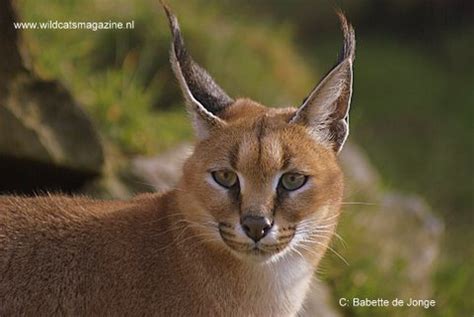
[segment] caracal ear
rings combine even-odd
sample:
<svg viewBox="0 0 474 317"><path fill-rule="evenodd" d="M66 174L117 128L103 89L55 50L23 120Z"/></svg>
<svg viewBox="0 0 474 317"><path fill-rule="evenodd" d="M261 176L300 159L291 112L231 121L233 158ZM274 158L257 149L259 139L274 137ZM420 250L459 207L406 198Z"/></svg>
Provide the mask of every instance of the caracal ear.
<svg viewBox="0 0 474 317"><path fill-rule="evenodd" d="M220 119L218 115L224 108L232 104L235 101L227 95L215 82L209 74L195 62L186 50L177 19L167 6L162 1L162 4L167 15L172 35L170 58L173 70L177 78L186 101L188 110L191 114L198 139L203 139L208 137L211 130L220 128L226 124L224 120Z"/></svg>
<svg viewBox="0 0 474 317"><path fill-rule="evenodd" d="M317 141L330 147L337 153L340 151L349 134L349 111L352 92L353 76L353 64L355 56L355 36L353 27L347 21L345 17L342 13L338 12L342 30L344 35L344 43L336 65L333 68L321 81L305 100L303 104L294 115L290 122L305 125L310 133Z"/></svg>

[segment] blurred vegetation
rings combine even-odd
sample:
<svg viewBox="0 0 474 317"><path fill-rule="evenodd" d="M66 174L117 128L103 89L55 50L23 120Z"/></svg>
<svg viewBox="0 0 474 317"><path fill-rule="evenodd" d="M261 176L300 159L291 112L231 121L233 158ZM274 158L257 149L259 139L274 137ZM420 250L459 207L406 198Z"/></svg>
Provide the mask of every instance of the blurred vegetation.
<svg viewBox="0 0 474 317"><path fill-rule="evenodd" d="M180 91L169 66L169 35L167 23L158 4L150 1L136 1L132 4L127 1L117 1L112 4L107 1L52 1L46 6L33 1L18 1L24 21L135 21L135 30L115 30L94 32L86 30L32 30L25 32L24 38L32 57L34 69L42 76L62 79L91 113L106 137L130 154L143 153L154 153L191 136L190 128L185 118ZM249 21L228 20L220 17L216 7L202 7L197 0L174 6L179 13L181 25L189 47L195 58L209 70L223 87L232 95L244 94L271 104L288 105L296 102L292 97L296 95L302 99L312 84L313 77L298 53L293 49L289 31L285 26L265 25ZM215 33L208 30L220 30Z"/></svg>
<svg viewBox="0 0 474 317"><path fill-rule="evenodd" d="M358 39L357 56L355 67L355 91L351 113L352 138L362 145L382 174L385 186L423 194L447 224L442 260L435 279L435 297L439 304L431 313L440 316L470 315L474 310L470 294L474 294L474 245L465 241L473 241L473 141L474 71L472 62L474 30L472 4L468 1L394 1L358 0L337 2L354 22ZM17 0L18 8L24 21L135 21L135 29L118 31L29 30L24 32L24 41L31 55L31 66L43 77L60 79L68 86L93 117L106 140L128 155L156 153L180 141L191 138L192 133L184 112L179 90L168 64L169 37L166 22L157 1L50 0L46 3L32 0ZM245 95L268 105L298 105L323 73L331 67L341 40L332 4L325 1L191 1L168 1L179 16L188 46L197 61L205 66L231 96ZM357 288L350 277L350 272L334 274L334 292L338 296L390 297L390 283L397 283L396 273L393 281L378 281L376 271L370 281ZM355 268L371 272L371 259L350 253ZM355 310L346 313L352 316L367 316L369 311ZM347 228L342 228L349 242L357 237ZM370 312L383 317L385 312Z"/></svg>

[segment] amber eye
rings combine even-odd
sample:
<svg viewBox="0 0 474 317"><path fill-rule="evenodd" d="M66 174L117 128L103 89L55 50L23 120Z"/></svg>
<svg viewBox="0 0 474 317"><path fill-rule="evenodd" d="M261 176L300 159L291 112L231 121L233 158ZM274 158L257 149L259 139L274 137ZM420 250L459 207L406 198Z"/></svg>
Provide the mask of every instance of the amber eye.
<svg viewBox="0 0 474 317"><path fill-rule="evenodd" d="M305 184L307 180L307 176L297 173L285 173L287 174L283 174L280 180L281 185L284 189L288 191L292 191L296 190L300 188Z"/></svg>
<svg viewBox="0 0 474 317"><path fill-rule="evenodd" d="M230 188L237 184L238 180L238 176L234 172L227 170L218 170L220 171L215 171L211 173L212 176L215 181L220 185L226 188Z"/></svg>

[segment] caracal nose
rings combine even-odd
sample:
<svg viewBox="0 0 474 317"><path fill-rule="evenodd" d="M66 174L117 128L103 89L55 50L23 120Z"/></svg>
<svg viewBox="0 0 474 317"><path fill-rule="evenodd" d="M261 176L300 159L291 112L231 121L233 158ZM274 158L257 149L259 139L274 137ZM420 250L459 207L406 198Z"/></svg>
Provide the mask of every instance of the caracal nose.
<svg viewBox="0 0 474 317"><path fill-rule="evenodd" d="M265 237L272 227L272 223L267 217L259 216L248 215L241 218L241 225L243 229L247 236L256 242L260 240Z"/></svg>

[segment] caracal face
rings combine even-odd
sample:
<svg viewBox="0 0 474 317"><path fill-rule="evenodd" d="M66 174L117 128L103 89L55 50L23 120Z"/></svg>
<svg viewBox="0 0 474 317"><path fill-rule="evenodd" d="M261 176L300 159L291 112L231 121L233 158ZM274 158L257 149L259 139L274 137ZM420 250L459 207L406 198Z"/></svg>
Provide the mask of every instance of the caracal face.
<svg viewBox="0 0 474 317"><path fill-rule="evenodd" d="M186 217L197 239L201 239L210 245L224 248L240 259L261 262L273 261L292 251L316 264L326 248L336 226L343 190L343 179L336 157L347 138L349 130L348 114L352 92L352 67L354 59L355 43L354 31L343 15L339 14L344 35L344 44L336 65L309 94L299 108L268 108L249 99L233 99L226 94L203 68L196 64L185 47L177 19L165 5L172 34L171 63L185 98L188 111L191 115L197 138L197 143L193 154L185 164L182 179L177 189L186 196Z"/></svg>
<svg viewBox="0 0 474 317"><path fill-rule="evenodd" d="M225 246L240 258L261 261L273 261L292 249L305 251L305 243L316 243L320 236L330 232L336 221L338 207L342 191L342 174L336 162L336 158L333 151L315 142L303 127L288 123L294 113L293 109L275 109L263 107L249 100L239 100L229 108L235 108L220 116L226 119L227 126L197 144L194 154L187 162L184 173L186 188L182 189L191 192L199 207L195 211L203 213L193 219L202 225L197 227L204 235L208 235L211 241Z"/></svg>

